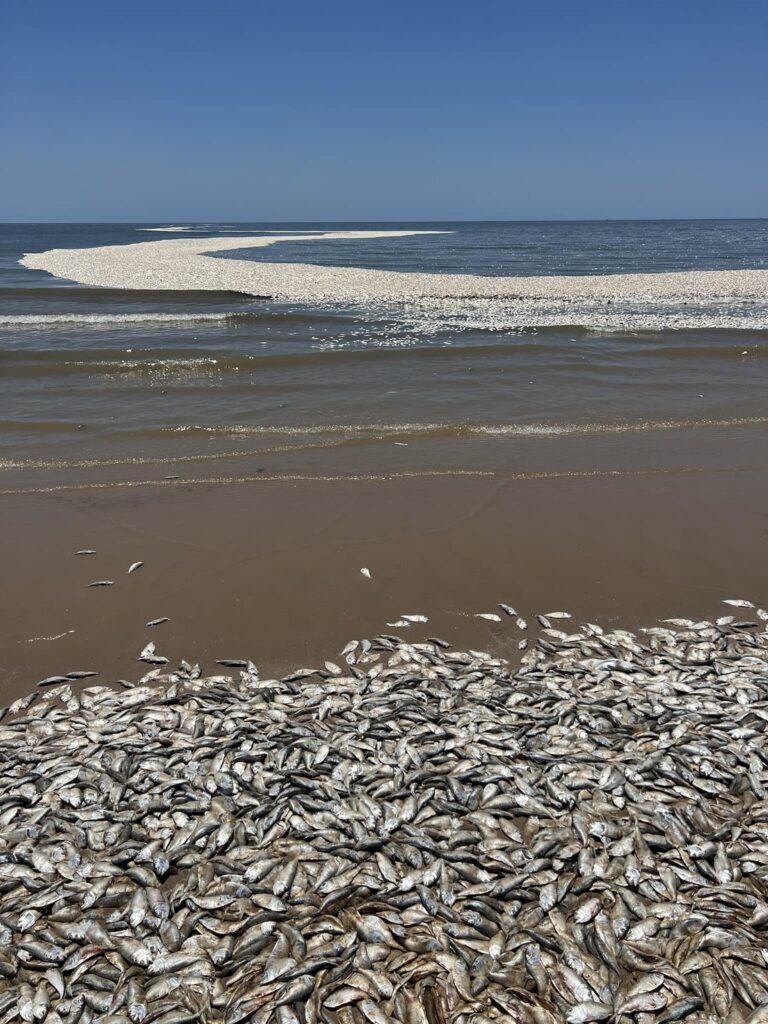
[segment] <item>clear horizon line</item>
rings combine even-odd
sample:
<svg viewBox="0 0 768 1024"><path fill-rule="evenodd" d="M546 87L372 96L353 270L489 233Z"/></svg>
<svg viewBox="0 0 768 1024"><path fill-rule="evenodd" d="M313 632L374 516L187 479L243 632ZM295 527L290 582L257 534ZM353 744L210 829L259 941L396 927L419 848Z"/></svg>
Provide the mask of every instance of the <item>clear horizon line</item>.
<svg viewBox="0 0 768 1024"><path fill-rule="evenodd" d="M180 225L210 224L267 225L312 224L317 225L376 224L460 224L525 223L607 223L712 221L768 221L768 215L755 216L641 217L541 217L519 218L433 218L421 220L410 218L397 219L387 218L320 219L270 220L239 220L224 218L219 220L202 218L190 219L175 218L173 223ZM142 226L146 225L162 227L166 222L155 220L70 220L0 221L1 226L87 225Z"/></svg>

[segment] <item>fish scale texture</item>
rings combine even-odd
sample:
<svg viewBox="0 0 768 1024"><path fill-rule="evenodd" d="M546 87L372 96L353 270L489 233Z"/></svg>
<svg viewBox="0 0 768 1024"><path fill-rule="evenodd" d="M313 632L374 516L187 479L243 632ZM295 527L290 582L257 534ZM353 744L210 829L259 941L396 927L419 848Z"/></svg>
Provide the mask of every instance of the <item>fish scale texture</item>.
<svg viewBox="0 0 768 1024"><path fill-rule="evenodd" d="M738 623L730 615L718 623L677 621L633 634L584 624L571 633L545 628L516 667L488 654L382 637L347 645L345 662L264 681L253 671L202 678L198 668L156 669L131 689L59 687L15 703L0 726L0 1021L122 1024L206 1022L481 1024L488 1022L768 1021L768 814L764 736L768 714L768 639L764 621Z"/></svg>

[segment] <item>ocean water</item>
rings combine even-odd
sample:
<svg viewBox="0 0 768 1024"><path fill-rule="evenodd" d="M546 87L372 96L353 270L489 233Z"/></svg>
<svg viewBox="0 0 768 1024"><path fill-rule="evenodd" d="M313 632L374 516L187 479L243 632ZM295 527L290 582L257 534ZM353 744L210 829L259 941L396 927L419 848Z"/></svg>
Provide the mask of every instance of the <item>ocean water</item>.
<svg viewBox="0 0 768 1024"><path fill-rule="evenodd" d="M223 254L223 258L312 263L327 266L356 266L372 269L449 274L475 274L487 276L529 276L667 272L693 270L759 269L768 267L768 220L733 220L727 221L614 221L431 223L364 225L333 225L333 230L364 227L369 229L410 228L444 232L436 235L416 235L399 239L328 240L321 245L301 238L266 249L244 250Z"/></svg>
<svg viewBox="0 0 768 1024"><path fill-rule="evenodd" d="M285 265L306 264L414 273L520 277L768 269L768 220L740 221L581 222L414 224L190 224L175 232L147 231L157 225L0 225L0 489L60 478L89 481L96 472L176 475L178 468L254 458L265 473L288 466L298 474L332 472L514 468L531 448L558 437L609 438L619 447L627 434L664 436L667 447L709 430L762 429L768 421L768 301L734 301L713 293L694 303L670 304L650 298L622 307L595 301L586 317L578 304L540 302L534 319L519 317L514 302L452 300L427 306L408 301L283 303L233 292L132 290L83 286L18 264L24 253L132 244L184 237L289 234L297 237L266 248L230 250L214 257ZM421 229L443 233L394 238L307 240L306 233L346 230Z"/></svg>

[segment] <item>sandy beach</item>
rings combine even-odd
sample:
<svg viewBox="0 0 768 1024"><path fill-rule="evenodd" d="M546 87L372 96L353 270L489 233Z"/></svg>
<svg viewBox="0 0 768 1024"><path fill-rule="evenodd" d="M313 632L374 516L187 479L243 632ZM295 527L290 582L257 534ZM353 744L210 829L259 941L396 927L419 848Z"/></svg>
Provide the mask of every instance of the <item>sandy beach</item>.
<svg viewBox="0 0 768 1024"><path fill-rule="evenodd" d="M593 438L547 442L546 451L522 478L499 468L467 474L401 476L385 464L346 479L331 472L303 479L250 460L238 460L231 483L210 476L207 464L187 467L187 481L162 479L163 466L126 475L125 468L43 472L36 488L0 495L5 528L0 543L7 593L24 593L24 602L6 601L1 654L4 700L26 693L37 680L83 664L106 683L135 674L138 653L150 638L172 660L191 654L209 666L219 657L239 657L245 645L267 672L282 671L318 656L332 657L350 637L371 635L409 611L429 615L431 630L453 642L511 654L516 638L508 629L472 617L506 602L524 607L526 615L562 604L586 621L614 621L633 627L653 617L704 615L724 596L746 596L760 601L764 583L759 553L766 541L764 499L768 469L755 455L764 437L760 430L697 434L697 443L647 463L645 443L607 443L598 458ZM152 631L144 623L166 615L171 621ZM89 582L113 580L111 588L88 588ZM145 565L128 577L125 570L138 559ZM97 551L92 556L75 556L83 548Z"/></svg>

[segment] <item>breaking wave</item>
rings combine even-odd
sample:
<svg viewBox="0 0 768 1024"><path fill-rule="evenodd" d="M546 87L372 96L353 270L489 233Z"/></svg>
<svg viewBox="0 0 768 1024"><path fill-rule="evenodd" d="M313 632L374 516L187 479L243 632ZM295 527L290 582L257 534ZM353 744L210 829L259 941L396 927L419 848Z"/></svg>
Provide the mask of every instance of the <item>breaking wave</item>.
<svg viewBox="0 0 768 1024"><path fill-rule="evenodd" d="M0 327L13 328L46 328L58 326L87 327L113 327L130 326L136 324L155 324L206 321L224 321L231 318L247 315L239 313L152 313L87 313L15 314L0 314Z"/></svg>
<svg viewBox="0 0 768 1024"><path fill-rule="evenodd" d="M724 428L768 425L768 415L717 419L713 418L699 418L613 422L515 423L404 423L326 424L279 426L239 425L210 425L192 424L163 428L164 432L197 436L248 436L269 437L334 436L352 439L429 438L558 437L595 434L615 434L707 428Z"/></svg>

